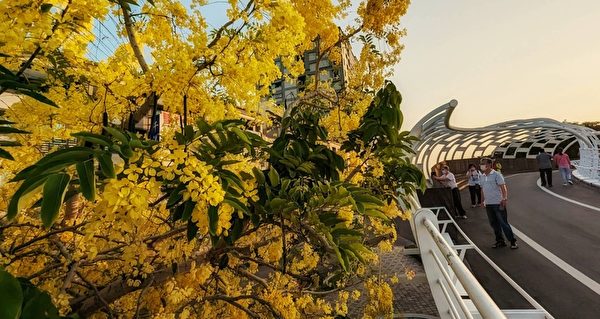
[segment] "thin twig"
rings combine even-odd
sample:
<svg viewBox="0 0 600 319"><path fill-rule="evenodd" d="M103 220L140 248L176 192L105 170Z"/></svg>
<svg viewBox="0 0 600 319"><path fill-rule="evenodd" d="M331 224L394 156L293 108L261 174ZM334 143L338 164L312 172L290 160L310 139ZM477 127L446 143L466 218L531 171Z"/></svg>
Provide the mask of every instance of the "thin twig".
<svg viewBox="0 0 600 319"><path fill-rule="evenodd" d="M53 235L69 231L74 232L72 231L86 224L88 222L82 222L82 223L67 227L62 228L57 230L51 231L41 236L32 239L23 244L20 245L14 248L11 248L10 252L13 253L38 241L48 238Z"/></svg>
<svg viewBox="0 0 600 319"><path fill-rule="evenodd" d="M67 274L65 278L65 280L62 286L61 291L63 293L65 292L67 288L69 288L74 277L75 272L79 266L80 261L76 261L72 263L71 263L69 272Z"/></svg>

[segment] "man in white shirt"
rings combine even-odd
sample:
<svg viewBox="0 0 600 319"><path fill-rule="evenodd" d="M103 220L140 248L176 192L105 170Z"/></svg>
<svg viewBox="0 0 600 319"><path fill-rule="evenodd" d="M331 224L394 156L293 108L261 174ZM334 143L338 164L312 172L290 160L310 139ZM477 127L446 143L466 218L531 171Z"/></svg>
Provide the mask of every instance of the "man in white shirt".
<svg viewBox="0 0 600 319"><path fill-rule="evenodd" d="M453 199L453 203L456 210L456 217L466 219L466 212L462 206L461 200L460 191L457 186L456 180L454 174L449 171L449 167L446 165L442 167L441 173L442 171L442 176L436 177L438 176L432 177L441 182L447 187L451 188Z"/></svg>

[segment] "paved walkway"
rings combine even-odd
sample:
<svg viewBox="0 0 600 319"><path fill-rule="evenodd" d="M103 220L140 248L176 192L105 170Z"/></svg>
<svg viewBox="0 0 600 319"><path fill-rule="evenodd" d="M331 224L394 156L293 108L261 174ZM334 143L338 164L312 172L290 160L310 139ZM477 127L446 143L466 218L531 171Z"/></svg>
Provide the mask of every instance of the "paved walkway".
<svg viewBox="0 0 600 319"><path fill-rule="evenodd" d="M380 268L375 271L384 278L388 278L395 275L399 278L399 282L395 284L388 282L392 289L394 296L394 311L396 315L400 315L407 317L411 314L417 314L438 317L438 313L424 271L422 264L417 257L404 255L403 247L395 246L391 252L384 253L380 255ZM362 318L364 309L366 302L366 293L362 284L355 287L362 292L359 300L350 302L348 318ZM414 270L415 276L410 280L406 278L405 271L406 269Z"/></svg>
<svg viewBox="0 0 600 319"><path fill-rule="evenodd" d="M478 247L556 318L600 318L600 246L600 190L579 184L565 187L557 173L554 174L554 187L550 188L551 192L580 202L586 205L598 208L597 210L574 204L541 189L537 184L538 173L526 173L506 177L509 190L509 202L508 207L509 221L516 230L520 248L516 250L491 248L494 238L493 232L488 223L485 208L473 208L467 211L469 219L459 221L459 225ZM476 276L501 308L531 308L525 300L521 297L477 255L469 252L466 259ZM465 207L469 207L468 195L465 191L462 196Z"/></svg>

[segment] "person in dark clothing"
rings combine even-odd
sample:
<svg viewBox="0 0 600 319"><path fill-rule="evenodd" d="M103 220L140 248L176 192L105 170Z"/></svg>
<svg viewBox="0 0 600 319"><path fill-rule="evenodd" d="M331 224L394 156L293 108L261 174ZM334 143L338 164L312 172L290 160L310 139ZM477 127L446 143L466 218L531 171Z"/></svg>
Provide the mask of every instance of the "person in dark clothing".
<svg viewBox="0 0 600 319"><path fill-rule="evenodd" d="M449 167L445 164L442 168L442 176L438 176L432 177L437 180L443 183L447 187L451 188L453 199L453 203L456 210L456 217L466 219L466 212L462 206L460 194L460 190L458 188L454 174L449 171Z"/></svg>
<svg viewBox="0 0 600 319"><path fill-rule="evenodd" d="M468 186L470 194L471 202L471 206L472 208L481 206L481 196L480 177L481 173L474 164L470 164L466 176L468 180Z"/></svg>
<svg viewBox="0 0 600 319"><path fill-rule="evenodd" d="M546 152L542 149L540 149L539 153L536 157L537 162L540 175L541 182L541 186L545 186L552 187L552 155Z"/></svg>

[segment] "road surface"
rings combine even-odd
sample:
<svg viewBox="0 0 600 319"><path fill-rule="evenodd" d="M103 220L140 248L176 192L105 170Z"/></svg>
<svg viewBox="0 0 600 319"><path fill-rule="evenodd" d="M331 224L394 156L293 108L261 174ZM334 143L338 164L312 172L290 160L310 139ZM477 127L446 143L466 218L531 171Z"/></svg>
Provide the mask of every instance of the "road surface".
<svg viewBox="0 0 600 319"><path fill-rule="evenodd" d="M563 186L559 176L556 171L554 175L554 186L545 191L538 186L539 173L518 174L505 178L509 189L508 220L517 234L519 249L513 251L507 247L499 249L490 248L495 239L484 208L472 208L467 211L468 219L458 221L459 225L475 244L518 284L523 288L556 318L586 318L595 319L600 317L600 190L578 183L567 187ZM499 306L503 309L531 309L532 307L515 291L480 257L473 251L468 252L466 259L475 275ZM463 207L470 207L468 192L462 192Z"/></svg>

